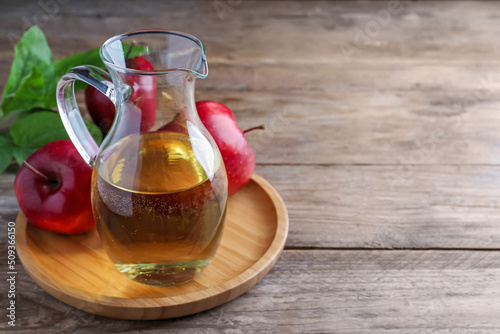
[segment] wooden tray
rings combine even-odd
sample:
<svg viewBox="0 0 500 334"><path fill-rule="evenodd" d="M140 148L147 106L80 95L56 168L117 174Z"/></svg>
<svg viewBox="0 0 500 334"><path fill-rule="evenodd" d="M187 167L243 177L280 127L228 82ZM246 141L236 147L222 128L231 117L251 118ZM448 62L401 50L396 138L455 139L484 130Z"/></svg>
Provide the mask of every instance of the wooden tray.
<svg viewBox="0 0 500 334"><path fill-rule="evenodd" d="M226 225L221 243L212 263L194 280L181 286L161 288L142 285L127 278L118 271L107 257L95 229L83 234L68 236L41 230L27 223L26 217L20 212L16 221L16 243L18 255L25 269L36 283L52 296L70 305L85 311L113 318L146 320L179 317L203 311L222 304L235 298L247 291L266 275L277 260L284 246L288 230L288 218L285 205L276 190L260 176L254 174L251 181L239 192L231 197L229 201Z"/></svg>

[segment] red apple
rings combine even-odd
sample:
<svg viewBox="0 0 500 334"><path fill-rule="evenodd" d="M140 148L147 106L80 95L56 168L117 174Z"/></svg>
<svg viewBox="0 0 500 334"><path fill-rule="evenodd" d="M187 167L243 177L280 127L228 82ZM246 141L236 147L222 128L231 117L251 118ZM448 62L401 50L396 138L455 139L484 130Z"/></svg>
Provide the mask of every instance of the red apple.
<svg viewBox="0 0 500 334"><path fill-rule="evenodd" d="M156 119L156 77L153 75L139 75L127 74L126 77L125 82L132 87L132 94L128 100L134 103L141 112L141 124L140 128L141 132L145 132L149 130L154 126ZM137 57L125 60L128 68L130 68L145 71L154 71L154 68L151 63L141 56L137 56Z"/></svg>
<svg viewBox="0 0 500 334"><path fill-rule="evenodd" d="M101 129L101 130L105 135L109 130L113 122L115 113L115 107L111 100L95 88L89 85L85 91L85 100L89 113L97 126Z"/></svg>
<svg viewBox="0 0 500 334"><path fill-rule="evenodd" d="M188 113L185 109L184 111L178 112L172 120L158 129L157 131L160 132L169 132L182 133L187 134L188 132L187 127L187 123L189 116L188 117Z"/></svg>
<svg viewBox="0 0 500 334"><path fill-rule="evenodd" d="M148 131L154 124L156 120L156 80L155 76L138 75L130 74L126 74L124 79L125 83L132 87L132 93L127 102L133 103L141 114L140 130L143 132ZM85 93L85 99L88 110L95 123L99 126L105 135L111 127L115 113L115 106L107 97L92 86L87 86ZM154 69L151 63L142 57L139 56L126 60L127 69L128 68L146 71L153 71ZM128 104L124 104L125 109Z"/></svg>
<svg viewBox="0 0 500 334"><path fill-rule="evenodd" d="M214 139L220 151L227 171L229 187L228 194L232 195L244 186L250 179L253 173L255 166L255 156L246 139L243 132L238 126L233 113L228 107L220 103L212 101L198 101L196 105L200 119Z"/></svg>
<svg viewBox="0 0 500 334"><path fill-rule="evenodd" d="M67 234L84 232L94 227L95 223L92 212L90 191L92 170L84 161L70 140L56 140L42 147L33 153L25 162L17 174L14 183L15 192L20 207L30 223L42 229Z"/></svg>

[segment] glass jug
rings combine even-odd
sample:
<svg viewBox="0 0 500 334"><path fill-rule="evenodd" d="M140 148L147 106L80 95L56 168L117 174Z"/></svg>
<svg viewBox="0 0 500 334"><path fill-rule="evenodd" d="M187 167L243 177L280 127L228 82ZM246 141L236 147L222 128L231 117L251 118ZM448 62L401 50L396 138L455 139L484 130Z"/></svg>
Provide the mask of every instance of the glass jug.
<svg viewBox="0 0 500 334"><path fill-rule="evenodd" d="M163 30L141 30L112 37L104 43L100 50L100 55L109 72L87 65L75 67L60 79L57 90L58 109L69 136L84 159L93 169L91 192L93 211L104 249L118 270L135 281L152 286L172 286L190 281L211 262L220 241L225 219L227 202L227 177L220 153L213 139L198 117L194 99L195 78L205 78L208 72L203 43L189 34ZM85 126L74 96L75 79L91 85L107 96L116 107L115 119L99 148Z"/></svg>

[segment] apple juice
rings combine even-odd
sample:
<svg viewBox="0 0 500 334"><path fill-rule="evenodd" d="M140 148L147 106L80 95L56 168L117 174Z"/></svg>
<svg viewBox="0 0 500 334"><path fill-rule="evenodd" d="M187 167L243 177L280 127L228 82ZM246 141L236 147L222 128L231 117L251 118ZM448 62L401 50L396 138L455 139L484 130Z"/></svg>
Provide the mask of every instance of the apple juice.
<svg viewBox="0 0 500 334"><path fill-rule="evenodd" d="M118 269L130 278L141 283L158 286L170 286L186 282L192 279L210 263L218 246L222 232L226 213L227 193L225 188L222 162L214 159L214 154L203 150L203 141L200 145L200 137L194 139L185 134L170 132L133 134L104 149L93 171L92 180L92 200L98 231L107 254Z"/></svg>

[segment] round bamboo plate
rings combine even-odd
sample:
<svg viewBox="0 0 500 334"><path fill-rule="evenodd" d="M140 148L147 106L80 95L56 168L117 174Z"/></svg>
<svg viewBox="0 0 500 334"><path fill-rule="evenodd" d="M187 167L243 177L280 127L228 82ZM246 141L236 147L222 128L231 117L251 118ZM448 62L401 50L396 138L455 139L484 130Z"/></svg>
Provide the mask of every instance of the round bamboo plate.
<svg viewBox="0 0 500 334"><path fill-rule="evenodd" d="M95 229L83 234L68 236L41 230L27 223L26 217L20 212L16 221L16 244L18 255L25 269L36 283L52 296L70 305L85 311L112 318L146 320L172 318L192 314L212 308L234 299L248 290L264 277L276 262L283 249L288 231L288 217L285 205L276 190L260 176L254 174L251 181L229 200L226 224L220 246L212 262L207 269L191 282L175 287L162 288L146 286L128 279L118 271L107 257Z"/></svg>

